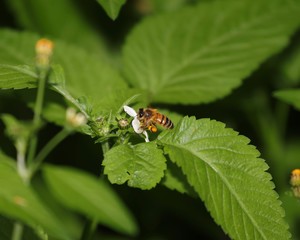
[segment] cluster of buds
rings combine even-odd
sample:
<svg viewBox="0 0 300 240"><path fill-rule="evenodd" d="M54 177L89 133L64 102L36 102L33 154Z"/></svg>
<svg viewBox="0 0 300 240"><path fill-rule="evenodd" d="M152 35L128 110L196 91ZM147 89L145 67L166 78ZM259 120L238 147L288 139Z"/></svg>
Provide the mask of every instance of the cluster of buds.
<svg viewBox="0 0 300 240"><path fill-rule="evenodd" d="M49 68L50 64L51 57L53 53L53 49L54 45L53 42L47 39L41 38L43 39L38 40L35 47L36 53L36 65L38 69L45 69L47 70Z"/></svg>
<svg viewBox="0 0 300 240"><path fill-rule="evenodd" d="M82 113L78 112L73 108L68 108L66 112L66 118L67 124L73 128L77 128L82 126L86 124L87 123L87 119Z"/></svg>
<svg viewBox="0 0 300 240"><path fill-rule="evenodd" d="M128 120L127 119L123 119L123 118L119 120L118 123L121 128L126 128L129 124Z"/></svg>
<svg viewBox="0 0 300 240"><path fill-rule="evenodd" d="M300 198L300 169L295 169L291 172L290 183L292 187L292 190L295 197Z"/></svg>

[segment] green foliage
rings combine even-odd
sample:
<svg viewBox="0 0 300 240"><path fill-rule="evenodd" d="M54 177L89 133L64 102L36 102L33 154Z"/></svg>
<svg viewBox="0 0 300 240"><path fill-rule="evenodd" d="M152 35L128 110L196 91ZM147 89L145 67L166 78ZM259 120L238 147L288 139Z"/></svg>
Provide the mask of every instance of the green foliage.
<svg viewBox="0 0 300 240"><path fill-rule="evenodd" d="M163 155L161 150L157 149L155 143L142 143L135 145L120 145L112 149L106 153L103 163L105 167L104 173L108 175L110 182L118 184L122 184L128 181L128 186L135 187L146 190L155 187L162 177L166 168L165 159Z"/></svg>
<svg viewBox="0 0 300 240"><path fill-rule="evenodd" d="M191 195L191 196L195 196L197 195L192 187L187 181L186 177L178 166L171 162L168 162L166 172L165 170L165 175L161 182L161 184L165 186L170 189L175 190L181 193L185 193Z"/></svg>
<svg viewBox="0 0 300 240"><path fill-rule="evenodd" d="M230 129L226 129L223 123L218 122L207 119L196 120L193 116L192 118L185 117L178 125L174 131L165 132L160 135L158 140L164 145L164 151L170 158L174 162L179 166L187 177L188 181L194 188L204 202L217 223L234 239L289 239L290 235L287 230L288 226L283 220L284 213L278 200L278 195L273 191L274 185L270 182L271 176L265 172L268 168L264 161L258 158L259 153L253 146L248 145L249 139Z"/></svg>
<svg viewBox="0 0 300 240"><path fill-rule="evenodd" d="M4 216L0 216L0 239L10 239L11 237L11 233L13 232L14 222L15 221L2 217ZM23 237L24 240L38 240L43 239L42 237L37 235L31 228L27 227L24 232Z"/></svg>
<svg viewBox="0 0 300 240"><path fill-rule="evenodd" d="M196 7L185 9L169 14L151 17L139 24L129 36L124 47L124 71L131 84L147 90L150 102L192 104L209 102L228 95L233 89L240 85L242 80L258 67L264 60L284 47L288 42L288 38L294 30L300 20L294 17L300 9L299 2L289 3L280 0L272 1L213 1L200 4Z"/></svg>
<svg viewBox="0 0 300 240"><path fill-rule="evenodd" d="M294 50L293 51L283 66L283 71L285 75L291 82L295 84L299 83L300 79L300 48L298 45L297 48Z"/></svg>
<svg viewBox="0 0 300 240"><path fill-rule="evenodd" d="M51 6L45 1L30 1L12 0L6 2L5 8L10 9L13 22L25 30L0 29L0 110L1 114L0 135L7 134L15 149L1 137L0 168L0 215L0 221L9 231L0 226L0 239L19 233L14 239L71 239L114 238L113 233L102 228L96 228L98 223L121 234L144 239L157 238L184 238L193 227L197 238L203 237L218 238L217 231L221 229L232 239L289 239L290 235L283 211L287 209L287 221L296 240L297 203L290 195L283 197L290 190L286 180L291 169L298 167L299 139L295 126L290 124L289 108L283 101L300 109L299 74L299 44L296 40L290 44L290 36L298 37L300 2L295 0L194 1L190 0L162 1L154 0L128 1L118 21L112 21L106 15L115 20L126 0L100 0L92 2L63 0L53 0ZM151 133L135 113L141 107L153 107L173 121L175 129L165 129L154 116L149 123L158 125L158 133ZM50 37L55 46L50 55L44 54L51 64L42 69L35 53L35 45L41 35ZM187 212L180 211L185 202L159 193L170 189L201 206L201 199L207 209L194 211L196 220ZM249 135L259 147L265 161L259 158L260 153L245 135ZM137 134L132 127L132 119L144 129ZM47 121L63 127L55 134L52 126L48 126ZM138 227L134 216L126 206L127 201L141 223ZM135 109L130 116L124 112L124 104ZM112 183L122 198L118 197L108 184ZM144 142L146 130L150 137L151 142ZM90 136L71 136L76 131ZM157 218L166 219L157 227ZM215 101L210 106L195 105ZM170 223L172 230L168 233L166 222ZM43 165L43 161L51 161L53 165ZM269 94L276 88L275 99ZM178 225L172 223L178 218L182 220ZM207 211L211 214L212 219L205 217ZM283 90L280 86L296 88ZM282 197L284 209L277 196ZM295 139L289 140L291 131ZM110 46L103 45L107 39ZM178 234L177 225L183 235ZM105 11L98 11L101 5ZM99 179L93 176L103 174ZM215 100L225 97L221 102ZM7 156L16 156L14 160Z"/></svg>
<svg viewBox="0 0 300 240"><path fill-rule="evenodd" d="M53 59L53 62L62 66L67 79L66 86L74 96L81 97L79 96L86 95L92 98L100 97L118 90L126 88L126 85L118 73L109 66L109 64L100 59L97 55L89 53L79 47L71 46L70 45L60 41L55 41L55 47ZM6 50L1 54L0 63L11 64L13 65L34 64L34 45L38 38L38 35L27 33L20 33L7 30L0 30L0 45ZM14 50L18 48L18 52Z"/></svg>
<svg viewBox="0 0 300 240"><path fill-rule="evenodd" d="M95 55L88 53L82 49L74 46L70 46L58 40L55 44L54 62L61 65L63 67L54 66L51 83L55 83L54 88L67 99L77 106L75 99L85 96L87 108L91 109L90 115L98 115L109 112L113 108L119 108L121 103L125 101L128 97L133 95L137 91L128 90L127 85L117 72L113 70L110 66ZM2 89L13 88L19 89L24 88L36 87L36 80L37 76L32 67L26 66L14 66L21 64L34 64L27 59L34 59L34 44L38 38L36 35L25 33L20 34L16 32L5 30L0 31L0 46L6 49L0 57L0 62L8 63L13 65L2 65L3 73L0 77L0 86ZM107 102L107 97L111 98L111 101ZM116 98L119 104L116 107ZM18 52L14 51L18 47ZM109 111L105 110L104 108L109 109ZM30 53L27 49L31 49ZM120 95L124 95L123 99Z"/></svg>
<svg viewBox="0 0 300 240"><path fill-rule="evenodd" d="M26 66L21 66L5 65L1 64L0 67L1 74L0 77L0 88L3 89L9 89L13 88L14 89L33 88L37 86L37 76L33 70L30 67Z"/></svg>
<svg viewBox="0 0 300 240"><path fill-rule="evenodd" d="M20 220L24 222L33 228L36 229L40 227L49 233L49 235L60 239L72 239L71 235L65 227L61 219L54 215L41 201L33 190L24 184L22 180L16 171L16 167L12 160L8 161L6 157L2 158L0 155L0 182L1 186L0 191L0 210L1 214Z"/></svg>
<svg viewBox="0 0 300 240"><path fill-rule="evenodd" d="M21 154L25 155L28 144L30 137L34 130L34 128L32 124L28 122L20 121L14 118L14 116L7 114L2 114L1 118L6 127L6 134L12 141L18 153Z"/></svg>
<svg viewBox="0 0 300 240"><path fill-rule="evenodd" d="M85 17L83 12L79 8L72 0L52 0L50 5L48 1L42 0L43 1L28 0L25 2L21 0L6 0L6 3L15 14L16 21L23 27L31 31L37 32L37 33L61 39L83 47L91 51L97 51L102 58L107 58L104 42L100 35L95 31L95 27L89 24L89 20Z"/></svg>
<svg viewBox="0 0 300 240"><path fill-rule="evenodd" d="M6 133L13 141L17 141L20 140L26 142L27 142L31 133L32 129L31 130L32 126L31 127L30 123L21 122L16 119L11 115L7 114L3 114L1 117L1 118L6 126Z"/></svg>
<svg viewBox="0 0 300 240"><path fill-rule="evenodd" d="M287 89L289 90L284 90L276 91L274 95L275 95L275 97L283 101L292 105L297 109L300 110L300 89Z"/></svg>
<svg viewBox="0 0 300 240"><path fill-rule="evenodd" d="M85 173L74 169L61 167L47 166L43 168L45 174L46 180L49 185L52 192L62 204L69 208L84 214L93 219L95 219L101 223L108 226L117 231L128 234L133 235L137 234L137 228L133 218L113 191L102 181L92 177Z"/></svg>
<svg viewBox="0 0 300 240"><path fill-rule="evenodd" d="M112 20L114 20L118 17L119 11L120 11L122 6L125 4L126 0L97 0L98 3L101 4L104 9L108 15Z"/></svg>

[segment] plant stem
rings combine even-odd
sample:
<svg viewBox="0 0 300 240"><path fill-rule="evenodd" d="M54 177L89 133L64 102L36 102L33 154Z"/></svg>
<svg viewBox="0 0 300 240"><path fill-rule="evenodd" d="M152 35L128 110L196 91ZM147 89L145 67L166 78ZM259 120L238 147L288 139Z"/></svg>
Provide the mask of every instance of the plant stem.
<svg viewBox="0 0 300 240"><path fill-rule="evenodd" d="M80 240L90 240L94 233L96 229L98 222L96 219L89 219L86 223L81 236ZM101 146L102 146L103 157L105 154L109 149L109 144L107 140L103 142ZM99 173L99 177L101 177L100 175Z"/></svg>
<svg viewBox="0 0 300 240"><path fill-rule="evenodd" d="M15 222L14 225L13 229L12 238L10 239L15 240L21 240L22 238L23 229L23 225L19 222Z"/></svg>
<svg viewBox="0 0 300 240"><path fill-rule="evenodd" d="M94 233L97 226L97 221L95 220L88 220L86 223L84 228L83 231L82 235L80 239L83 240L90 240L92 237Z"/></svg>
<svg viewBox="0 0 300 240"><path fill-rule="evenodd" d="M23 180L25 184L29 184L28 171L27 166L26 168L25 157L25 152L26 150L25 143L22 142L22 141L18 141L16 145L17 153L17 169L19 174Z"/></svg>
<svg viewBox="0 0 300 240"><path fill-rule="evenodd" d="M41 123L41 115L44 98L45 89L47 77L49 72L45 70L40 72L38 82L37 96L35 104L33 121L34 129L37 130ZM37 144L38 140L36 132L31 138L29 148L28 159L28 163L31 164L34 158L36 152Z"/></svg>
<svg viewBox="0 0 300 240"><path fill-rule="evenodd" d="M30 169L30 176L33 176L34 174L39 168L43 161L50 152L61 142L71 133L71 131L65 128L64 128L54 136L42 149L38 154Z"/></svg>
<svg viewBox="0 0 300 240"><path fill-rule="evenodd" d="M109 144L107 140L103 142L101 146L102 147L103 157L106 153L107 151L108 153L109 149Z"/></svg>

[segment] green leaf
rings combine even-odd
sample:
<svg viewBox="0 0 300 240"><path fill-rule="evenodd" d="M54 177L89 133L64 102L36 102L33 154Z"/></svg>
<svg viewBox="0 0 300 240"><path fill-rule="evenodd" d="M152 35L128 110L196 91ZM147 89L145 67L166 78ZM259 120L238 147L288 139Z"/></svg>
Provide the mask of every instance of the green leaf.
<svg viewBox="0 0 300 240"><path fill-rule="evenodd" d="M191 196L197 196L197 195L194 190L191 186L187 181L186 177L178 166L171 162L168 162L166 172L165 170L165 175L161 183L163 185L168 188L172 190L175 190L181 193L185 193Z"/></svg>
<svg viewBox="0 0 300 240"><path fill-rule="evenodd" d="M26 65L24 66L0 65L0 73L2 69L2 75L0 74L0 88L4 89L15 88L13 89L29 88L33 88L37 87L38 77L34 71L31 67ZM65 85L64 73L62 69L59 65L54 65L51 72L50 77L49 85L57 92L62 95L65 99L72 103L82 111L87 116L86 112L83 105L82 105L66 90ZM59 106L59 111L49 114L53 109L53 104L49 104L43 109L45 117L49 117L50 121L61 122L62 119L65 119L65 110L60 106L57 103L55 107L57 111Z"/></svg>
<svg viewBox="0 0 300 240"><path fill-rule="evenodd" d="M74 99L80 98L82 96L88 96L88 102L93 106L99 106L98 102L104 101L107 104L104 100L108 98L112 95L116 95L121 91L128 90L127 84L125 82L120 76L118 72L112 68L108 63L102 61L94 54L89 53L81 49L59 41L54 41L55 47L53 57L53 62L56 63L53 67L54 78L59 78L58 83L65 82L65 88L58 84L56 90L65 97L75 104ZM1 52L0 59L0 63L15 65L25 64L34 65L34 45L39 36L25 32L21 33L5 30L0 30L0 48ZM21 74L20 78L25 78L25 76ZM113 98L109 104L113 104ZM59 69L58 64L63 68ZM95 114L100 114L96 112Z"/></svg>
<svg viewBox="0 0 300 240"><path fill-rule="evenodd" d="M63 68L59 65L53 65L50 73L49 86L58 93L60 94L67 100L75 106L88 118L89 114L87 111L87 103L82 103L77 99L70 94L66 87L66 83L65 76ZM55 122L57 123L63 119L65 119L65 114L64 107L60 106L60 111L58 108L59 105L56 105L56 109L59 110L54 117L57 121ZM45 117L50 117L50 121L54 121L52 113L50 116L49 115L49 109L46 108L50 106L50 111L52 106L46 105L46 107L43 111L44 111L44 115Z"/></svg>
<svg viewBox="0 0 300 240"><path fill-rule="evenodd" d="M20 177L17 173L16 167L14 162L7 160L7 157L2 158L2 153L0 156L0 213L11 218L17 219L27 224L33 228L43 228L49 235L59 239L73 239L74 236L70 236L70 234L60 219L55 216L46 206L42 203L35 193L29 186L25 185Z"/></svg>
<svg viewBox="0 0 300 240"><path fill-rule="evenodd" d="M284 0L266 1L251 0L239 1L215 1L203 2L192 8L184 8L173 13L158 16L150 17L137 26L129 36L123 50L124 59L124 72L129 82L134 86L147 90L150 102L194 104L209 102L228 95L232 90L240 85L242 80L250 74L266 59L286 46L289 38L299 23L298 13L300 9L299 1L294 0L288 1Z"/></svg>
<svg viewBox="0 0 300 240"><path fill-rule="evenodd" d="M104 9L110 18L114 20L117 18L120 11L121 7L125 4L126 0L97 0L97 1Z"/></svg>
<svg viewBox="0 0 300 240"><path fill-rule="evenodd" d="M84 214L117 231L131 235L135 235L137 232L137 226L132 216L124 205L113 191L103 182L81 171L65 167L46 166L43 169L46 179L53 193L62 204L69 208Z"/></svg>
<svg viewBox="0 0 300 240"><path fill-rule="evenodd" d="M96 53L100 56L106 58L106 50L104 42L99 33L99 28L92 25L83 13L82 9L80 9L80 3L75 3L71 0L51 0L51 4L47 1L42 1L28 0L25 2L22 0L7 0L7 5L12 11L17 23L23 28L44 35L62 39L85 48ZM67 8L67 14L65 13Z"/></svg>
<svg viewBox="0 0 300 240"><path fill-rule="evenodd" d="M275 91L274 96L279 99L294 106L296 109L300 110L300 89L289 89L285 90Z"/></svg>
<svg viewBox="0 0 300 240"><path fill-rule="evenodd" d="M43 117L44 117L49 121L58 125L63 126L66 124L66 108L62 106L59 104L52 102L46 102L44 107L43 108Z"/></svg>
<svg viewBox="0 0 300 240"><path fill-rule="evenodd" d="M33 128L32 122L27 122L18 120L13 116L9 114L3 114L2 113L1 118L5 125L5 132L8 137L12 140L15 146L18 153L18 154L25 155L28 143L30 137L34 131L34 126Z"/></svg>
<svg viewBox="0 0 300 240"><path fill-rule="evenodd" d="M15 117L9 114L2 114L1 117L5 125L6 129L5 131L10 138L15 141L16 140L20 138L24 141L26 142L28 140L31 133L33 129L31 123L17 120Z"/></svg>
<svg viewBox="0 0 300 240"><path fill-rule="evenodd" d="M18 66L6 65L0 64L0 89L14 89L31 88L35 88L37 85L37 76L35 72L28 66Z"/></svg>
<svg viewBox="0 0 300 240"><path fill-rule="evenodd" d="M256 150L254 146L249 145L249 139L228 128L222 123L207 119L203 119L197 120L193 117L186 117L171 131L166 131L159 135L158 139L164 146L165 153L169 155L170 159L179 166L187 177L188 182L192 185L203 201L214 219L232 239L239 239L243 240L248 239L289 239L290 235L288 231L288 227L283 218L285 211L281 208L277 193L273 190L275 185L271 182L271 175L265 172L269 168L263 160L258 158L260 153Z"/></svg>
<svg viewBox="0 0 300 240"><path fill-rule="evenodd" d="M150 11L157 12L163 12L174 11L179 9L183 7L187 4L187 0L163 0L165 1L157 0L149 0L149 5L148 7ZM146 1L145 4L147 4Z"/></svg>
<svg viewBox="0 0 300 240"><path fill-rule="evenodd" d="M299 224L298 220L300 215L299 199L295 198L292 193L284 192L286 193L281 194L280 198L283 203L283 207L284 207L286 214L286 218L289 224L290 230L293 234L293 238L291 239L298 239L299 237L299 233L298 228L299 230ZM291 191L291 189L286 189L289 191Z"/></svg>
<svg viewBox="0 0 300 240"><path fill-rule="evenodd" d="M114 116L118 113L123 112L123 107L131 97L138 96L139 96L140 90L136 89L125 89L114 92L105 98L99 99L95 102L94 107L95 111L99 113L100 115L111 114L109 115ZM139 100L141 100L140 97Z"/></svg>
<svg viewBox="0 0 300 240"><path fill-rule="evenodd" d="M161 150L157 148L155 142L149 143L143 143L135 145L120 145L109 150L105 155L104 161L102 163L105 167L104 174L108 175L108 178L111 183L119 184L123 184L128 180L128 186L133 187L139 188L144 190L153 188L160 181L164 174L166 167L165 159Z"/></svg>
<svg viewBox="0 0 300 240"><path fill-rule="evenodd" d="M107 63L99 61L99 59L92 54L86 52L78 48L73 48L65 44L59 45L59 42L56 42L57 47L55 52L54 61L58 63L63 67L65 74L66 84L66 88L73 96L78 98L82 96L89 96L92 102L97 99L97 101L106 98L112 94L127 88L127 84L125 82L120 76L116 70L112 69L110 65Z"/></svg>
<svg viewBox="0 0 300 240"><path fill-rule="evenodd" d="M53 62L62 66L65 75L66 83L66 87L75 97L79 97L83 95L91 96L93 98L98 98L104 95L107 95L114 90L126 88L126 84L120 76L117 71L111 68L109 64L100 60L96 54L91 54L80 48L57 40L54 44ZM20 33L9 30L0 30L0 48L2 52L0 59L0 63L15 65L27 64L28 65L34 65L35 49L34 45L39 38L37 35L25 32Z"/></svg>
<svg viewBox="0 0 300 240"><path fill-rule="evenodd" d="M292 84L296 84L300 82L300 45L293 49L291 54L284 63L283 66L283 71L285 75Z"/></svg>

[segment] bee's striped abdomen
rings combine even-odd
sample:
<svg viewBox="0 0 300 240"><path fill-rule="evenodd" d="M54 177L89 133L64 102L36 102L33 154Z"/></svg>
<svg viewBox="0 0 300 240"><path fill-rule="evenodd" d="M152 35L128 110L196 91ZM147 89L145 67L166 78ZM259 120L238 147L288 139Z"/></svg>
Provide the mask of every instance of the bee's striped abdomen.
<svg viewBox="0 0 300 240"><path fill-rule="evenodd" d="M159 114L158 112L156 122L165 127L165 128L172 129L174 126L172 122L169 118L162 114Z"/></svg>

